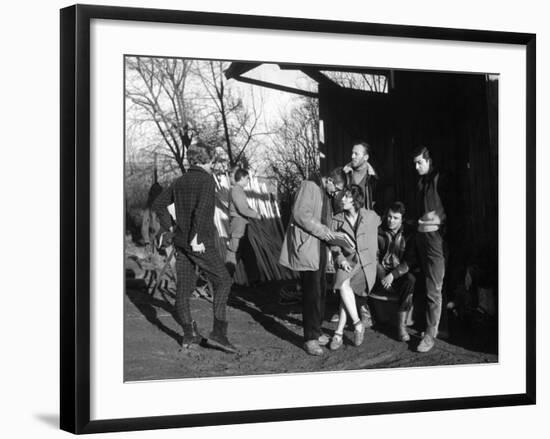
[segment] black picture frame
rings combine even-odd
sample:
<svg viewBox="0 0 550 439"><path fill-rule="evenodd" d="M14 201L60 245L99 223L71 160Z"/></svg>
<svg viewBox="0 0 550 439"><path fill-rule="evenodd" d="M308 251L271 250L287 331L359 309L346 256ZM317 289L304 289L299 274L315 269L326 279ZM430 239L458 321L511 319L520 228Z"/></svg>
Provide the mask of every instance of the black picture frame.
<svg viewBox="0 0 550 439"><path fill-rule="evenodd" d="M60 423L62 429L76 434L167 428L217 425L352 416L536 404L536 317L535 313L536 289L536 176L535 161L536 103L536 38L534 34L321 20L150 9L76 5L61 10L60 47L61 97L60 127L61 133L61 230L61 278ZM187 414L123 419L90 420L90 175L90 22L94 19L117 20L283 30L457 41L512 44L526 46L526 132L527 186L526 205L526 341L526 392L506 395L373 403L216 413Z"/></svg>

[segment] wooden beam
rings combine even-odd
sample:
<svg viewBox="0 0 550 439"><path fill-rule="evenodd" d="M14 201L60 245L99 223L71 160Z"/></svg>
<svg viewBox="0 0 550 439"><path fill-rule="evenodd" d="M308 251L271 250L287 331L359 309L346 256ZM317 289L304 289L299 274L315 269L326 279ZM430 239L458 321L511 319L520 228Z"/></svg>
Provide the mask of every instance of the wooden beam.
<svg viewBox="0 0 550 439"><path fill-rule="evenodd" d="M302 68L301 71L312 79L319 83L319 84L323 84L329 87L340 87L340 85L323 74L318 70L313 68Z"/></svg>
<svg viewBox="0 0 550 439"><path fill-rule="evenodd" d="M318 93L285 86L278 84L246 77L240 76L236 76L231 78L241 82L242 82L282 91L296 94L309 97L315 98L319 97Z"/></svg>
<svg viewBox="0 0 550 439"><path fill-rule="evenodd" d="M346 72L364 74L368 74L385 76L389 76L392 69L386 69L362 67L336 66L328 66L312 65L310 66L302 64L278 64L281 70L293 70L314 69L320 71L327 71Z"/></svg>
<svg viewBox="0 0 550 439"><path fill-rule="evenodd" d="M261 65L262 63L237 62L232 62L228 68L226 69L224 73L227 79L231 79L240 76Z"/></svg>

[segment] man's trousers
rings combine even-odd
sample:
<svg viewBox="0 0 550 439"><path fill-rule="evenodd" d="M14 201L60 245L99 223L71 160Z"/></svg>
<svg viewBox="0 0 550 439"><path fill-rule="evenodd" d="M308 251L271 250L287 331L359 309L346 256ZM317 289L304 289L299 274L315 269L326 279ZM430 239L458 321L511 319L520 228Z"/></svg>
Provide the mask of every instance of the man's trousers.
<svg viewBox="0 0 550 439"><path fill-rule="evenodd" d="M216 248L214 243L207 245L206 251L202 254L193 252L190 250L178 248L176 254L177 291L176 296L176 310L182 324L190 324L192 320L190 306L190 298L192 293L196 286L198 275L196 267L206 275L212 286L213 290L213 312L215 318L222 321L226 321L226 306L232 282L223 262Z"/></svg>
<svg viewBox="0 0 550 439"><path fill-rule="evenodd" d="M304 341L317 340L321 334L321 326L324 316L325 310L326 288L326 262L327 258L326 251L326 245L321 242L320 255L320 261L319 270L315 271L301 271L302 291L302 305L303 315L304 337Z"/></svg>
<svg viewBox="0 0 550 439"><path fill-rule="evenodd" d="M436 337L441 316L442 306L442 290L445 272L444 240L438 230L433 232L417 232L416 239L418 254L421 264L425 280L426 296L426 333L434 337Z"/></svg>

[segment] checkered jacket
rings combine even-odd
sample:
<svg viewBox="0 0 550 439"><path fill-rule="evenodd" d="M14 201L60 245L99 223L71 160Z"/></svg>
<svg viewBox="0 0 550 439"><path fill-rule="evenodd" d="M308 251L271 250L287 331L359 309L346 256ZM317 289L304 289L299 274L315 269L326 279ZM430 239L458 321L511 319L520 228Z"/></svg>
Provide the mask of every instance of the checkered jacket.
<svg viewBox="0 0 550 439"><path fill-rule="evenodd" d="M168 231L174 224L167 207L174 202L176 215L174 241L176 246L184 248L190 248L189 244L196 233L198 243L214 243L217 232L214 223L215 199L215 183L212 175L197 166L191 166L187 172L176 180L170 187L166 189L158 196L153 205L153 209L157 214L162 227Z"/></svg>

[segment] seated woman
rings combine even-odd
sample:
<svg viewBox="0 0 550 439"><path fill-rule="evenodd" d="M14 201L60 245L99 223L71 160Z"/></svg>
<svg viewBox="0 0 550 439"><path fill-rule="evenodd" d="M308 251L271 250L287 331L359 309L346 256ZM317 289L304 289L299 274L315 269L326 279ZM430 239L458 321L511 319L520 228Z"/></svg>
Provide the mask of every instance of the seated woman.
<svg viewBox="0 0 550 439"><path fill-rule="evenodd" d="M335 236L346 237L350 240L350 245L345 245L340 239L340 245L332 245L331 250L337 268L334 289L339 290L341 299L338 326L329 346L334 351L343 345L343 333L348 314L354 326L354 334L353 345L358 346L363 343L365 329L358 314L355 295L365 299L376 280L377 254L378 244L377 235L380 218L375 212L364 208L364 193L359 185L351 185L345 192L342 199L342 212L333 216L331 229L335 232Z"/></svg>

